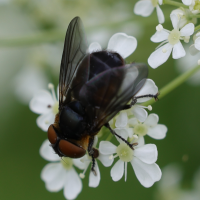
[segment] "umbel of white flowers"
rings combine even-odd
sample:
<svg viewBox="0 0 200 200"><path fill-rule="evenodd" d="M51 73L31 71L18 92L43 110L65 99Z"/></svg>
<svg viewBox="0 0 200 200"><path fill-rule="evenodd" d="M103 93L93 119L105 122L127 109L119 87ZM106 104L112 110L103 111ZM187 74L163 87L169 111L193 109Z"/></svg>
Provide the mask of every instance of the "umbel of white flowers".
<svg viewBox="0 0 200 200"><path fill-rule="evenodd" d="M120 158L114 165L111 170L111 176L114 182L120 180L125 172L125 181L127 178L127 164L131 163L136 176L141 184L145 187L151 187L155 182L160 180L162 172L156 163L158 154L156 145L152 144L145 144L144 137L146 134L155 139L163 139L166 135L167 130L166 126L158 124L158 116L154 114L149 115L145 109L152 110L152 106L145 107L138 104L149 100L150 98L139 99L137 104L127 111L123 111L117 116L112 119L109 123L121 137L135 144L134 150L130 149L123 141L118 138L119 144L116 146L108 141L100 141L99 147L96 147L97 141L97 137L95 137L94 145L99 151L99 155L95 162L95 169L97 173L97 177L90 171L89 178L89 187L96 187L99 185L101 177L98 165L99 160L105 167L111 166L115 158ZM79 159L63 158L59 158L53 151L48 140L45 140L40 149L40 155L46 160L51 162L44 167L41 173L41 177L45 184L46 189L52 192L56 192L63 189L65 198L70 199L75 199L82 189L82 183L81 178L85 178L85 173L92 161L91 157L87 154ZM34 112L41 115L37 119L37 124L43 131L47 131L49 125L54 122L55 115L58 111L58 88L57 91L57 98L56 96L53 85L49 84L50 92L43 90L36 93L30 103L30 109ZM112 36L108 44L108 49L117 52L125 58L135 51L137 44L137 40L133 37L120 32ZM142 89L138 92L136 96L144 95L149 93L156 94L158 89L153 80L149 79L148 78ZM89 52L101 50L100 44L96 43L92 43L89 48ZM84 171L78 175L76 169Z"/></svg>

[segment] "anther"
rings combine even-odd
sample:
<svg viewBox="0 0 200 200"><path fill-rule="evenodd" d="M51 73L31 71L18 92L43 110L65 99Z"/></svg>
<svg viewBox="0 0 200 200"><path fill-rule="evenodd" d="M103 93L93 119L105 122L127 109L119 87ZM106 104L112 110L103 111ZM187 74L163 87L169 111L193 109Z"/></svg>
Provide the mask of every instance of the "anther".
<svg viewBox="0 0 200 200"><path fill-rule="evenodd" d="M167 51L164 47L162 50L163 53L166 53Z"/></svg>
<svg viewBox="0 0 200 200"><path fill-rule="evenodd" d="M152 111L152 106L150 105L148 105L148 110L151 111Z"/></svg>
<svg viewBox="0 0 200 200"><path fill-rule="evenodd" d="M79 176L81 179L84 179L85 177L86 176L82 173L80 173Z"/></svg>
<svg viewBox="0 0 200 200"><path fill-rule="evenodd" d="M156 26L156 30L159 32L163 30L163 26L160 24Z"/></svg>
<svg viewBox="0 0 200 200"><path fill-rule="evenodd" d="M54 89L54 85L51 83L49 83L48 86L49 89Z"/></svg>
<svg viewBox="0 0 200 200"><path fill-rule="evenodd" d="M113 155L110 155L109 158L111 161L113 159Z"/></svg>

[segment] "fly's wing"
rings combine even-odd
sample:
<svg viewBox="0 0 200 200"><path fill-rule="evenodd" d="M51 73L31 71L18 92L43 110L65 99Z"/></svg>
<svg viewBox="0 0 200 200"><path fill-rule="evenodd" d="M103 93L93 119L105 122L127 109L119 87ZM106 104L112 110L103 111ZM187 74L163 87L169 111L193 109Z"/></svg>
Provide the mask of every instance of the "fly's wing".
<svg viewBox="0 0 200 200"><path fill-rule="evenodd" d="M86 111L93 130L101 128L104 124L111 120L130 100L137 92L141 89L145 82L148 74L148 69L145 64L141 64L135 63L137 64L132 64L120 67L113 68L102 73L88 81L81 89L79 94L81 101L86 107Z"/></svg>
<svg viewBox="0 0 200 200"><path fill-rule="evenodd" d="M88 80L89 66L89 55L86 54L88 47L83 26L81 19L79 17L75 17L70 23L68 28L67 31L65 39L63 53L61 63L59 81L59 109L61 109L63 105L67 104L72 98L75 98L76 94L79 93L80 87Z"/></svg>

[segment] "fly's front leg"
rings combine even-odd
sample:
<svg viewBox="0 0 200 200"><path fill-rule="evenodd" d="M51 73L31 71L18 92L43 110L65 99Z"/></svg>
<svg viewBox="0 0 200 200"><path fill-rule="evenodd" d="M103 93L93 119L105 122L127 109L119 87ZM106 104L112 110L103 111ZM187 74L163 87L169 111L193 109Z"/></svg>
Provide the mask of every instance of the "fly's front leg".
<svg viewBox="0 0 200 200"><path fill-rule="evenodd" d="M106 123L104 126L108 128L112 134L116 136L126 143L130 148L134 150L133 146L135 146L139 144L137 143L132 143L134 144L129 143L129 142L119 135L110 127L109 123Z"/></svg>
<svg viewBox="0 0 200 200"><path fill-rule="evenodd" d="M93 148L94 141L94 137L91 137L89 140L88 151L90 157L91 155L92 159L92 165L91 170L96 177L97 175L95 168L95 157L96 159L99 155L99 151L97 149Z"/></svg>
<svg viewBox="0 0 200 200"><path fill-rule="evenodd" d="M158 93L154 95L151 94L138 96L134 97L136 96L133 97L131 103L129 105L125 105L123 109L121 110L126 110L130 108L137 103L137 99L141 98L150 97L155 99L156 102L158 99L159 93Z"/></svg>

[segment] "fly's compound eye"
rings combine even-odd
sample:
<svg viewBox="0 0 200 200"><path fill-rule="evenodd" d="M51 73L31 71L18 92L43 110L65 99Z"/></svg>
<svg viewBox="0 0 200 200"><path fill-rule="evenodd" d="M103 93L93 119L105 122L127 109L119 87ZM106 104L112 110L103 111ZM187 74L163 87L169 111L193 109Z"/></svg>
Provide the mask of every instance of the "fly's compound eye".
<svg viewBox="0 0 200 200"><path fill-rule="evenodd" d="M55 144L57 140L57 135L55 130L53 126L54 125L50 125L48 129L48 138L51 144Z"/></svg>
<svg viewBox="0 0 200 200"><path fill-rule="evenodd" d="M59 145L59 149L63 155L64 154L67 157L75 158L79 158L85 155L86 152L85 149L84 149L80 147L75 145L76 144L71 143L68 141L64 140L60 140Z"/></svg>

